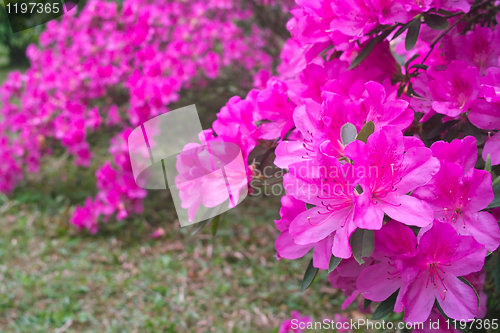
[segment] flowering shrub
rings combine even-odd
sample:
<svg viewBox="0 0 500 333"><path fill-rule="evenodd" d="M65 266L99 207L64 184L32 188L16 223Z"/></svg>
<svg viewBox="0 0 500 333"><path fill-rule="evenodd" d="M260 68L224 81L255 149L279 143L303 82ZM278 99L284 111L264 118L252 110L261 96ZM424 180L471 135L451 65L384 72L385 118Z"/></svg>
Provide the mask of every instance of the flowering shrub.
<svg viewBox="0 0 500 333"><path fill-rule="evenodd" d="M126 143L130 128L168 110L166 105L177 100L180 88L191 88L219 75L220 67L237 64L255 72L254 87L245 98L232 97L219 113L211 129L204 131L205 139L238 144L249 166L245 173L249 181L266 179L258 164L274 154L274 165L287 171L282 181L287 194L281 198L281 219L274 221L280 233L275 243L278 259L298 259L313 251L302 285L304 291L313 281L318 269L328 270L330 284L346 293L345 309L352 301L382 302L373 315L380 319L389 309L402 313L406 322L426 322L446 318L468 321L485 316L484 263L500 244L499 212L500 156L500 54L497 48L500 4L490 0L363 1L325 0L297 1L287 25L291 37L284 43L275 75L270 72L271 57L249 46L264 47L266 32L252 25L249 36L233 22L248 19L251 13L228 1L188 2L156 2L128 0L121 7L102 1L91 2L79 17L66 16L60 23L52 23L41 37L41 47L27 50L33 66L26 74L14 73L2 87L3 118L0 127L0 153L3 158L1 190L8 193L21 178L21 166L36 172L43 153L50 153L46 140L58 140L79 165L87 166L92 156L86 135L104 126L115 126L121 130L111 141L112 161L104 164L96 174L99 193L75 211L71 223L96 233L100 215L124 218L131 212L140 212L145 191L137 187L132 177ZM260 159L250 157L259 144L267 149ZM252 1L255 8L270 4Z"/></svg>
<svg viewBox="0 0 500 333"><path fill-rule="evenodd" d="M128 0L121 5L101 0L89 2L77 17L73 11L64 16L60 22L51 21L41 36L39 46L32 45L26 50L32 66L26 73L13 72L1 88L0 155L3 161L0 171L0 191L9 193L22 178L22 166L30 172L37 172L43 155L51 153L51 142L58 141L73 158L76 165L88 167L92 157L92 149L87 140L92 131L110 131L114 133L109 150L112 156L96 173L98 193L94 199L88 198L84 207L77 208L71 222L79 228L86 228L93 233L97 231L99 215L107 219L114 214L119 221L132 212L140 212L146 191L136 185L132 175L126 142L132 126L137 126L157 115L167 112L169 104L178 100L180 90L207 85L208 80L218 77L224 67L233 66L252 73L262 69L269 73L272 58L263 50L270 32L252 24L252 10L238 2L216 0L208 1L162 1ZM277 5L265 2L258 5Z"/></svg>
<svg viewBox="0 0 500 333"><path fill-rule="evenodd" d="M386 308L403 313L406 322L424 322L441 318L470 321L486 314L483 290L485 260L500 245L500 230L497 219L500 152L500 103L500 54L496 46L500 32L498 28L500 5L495 1L344 1L316 0L298 2L287 25L292 37L284 45L276 75L259 81L245 99L233 98L219 114L213 129L217 136L239 145L247 155L259 144L268 148L263 158L274 151L276 166L287 170L282 182L287 194L281 198L281 219L275 221L280 234L275 243L278 258L297 259L313 250L312 260L304 275L303 290L309 286L319 269L328 270L332 287L341 289L348 296L343 308L358 298L384 303L373 315L380 319ZM258 162L253 162L247 170L250 181L265 178ZM242 129L241 134L231 130L235 126Z"/></svg>

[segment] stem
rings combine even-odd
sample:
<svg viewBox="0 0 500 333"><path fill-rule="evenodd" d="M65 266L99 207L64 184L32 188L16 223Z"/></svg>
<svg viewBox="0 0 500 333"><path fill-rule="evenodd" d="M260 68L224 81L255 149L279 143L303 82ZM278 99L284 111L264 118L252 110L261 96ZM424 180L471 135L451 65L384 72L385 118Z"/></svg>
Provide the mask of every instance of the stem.
<svg viewBox="0 0 500 333"><path fill-rule="evenodd" d="M430 50L425 57L421 63L422 65L426 61L432 52L434 48L441 39L456 26L466 18L467 14L463 14L462 18L457 21L452 25L442 34L430 45Z"/></svg>

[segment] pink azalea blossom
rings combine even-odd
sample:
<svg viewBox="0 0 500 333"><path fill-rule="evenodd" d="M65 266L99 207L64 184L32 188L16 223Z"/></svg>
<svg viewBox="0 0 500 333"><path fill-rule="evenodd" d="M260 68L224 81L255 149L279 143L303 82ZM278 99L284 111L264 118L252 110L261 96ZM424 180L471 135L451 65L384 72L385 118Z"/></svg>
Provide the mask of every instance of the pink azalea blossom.
<svg viewBox="0 0 500 333"><path fill-rule="evenodd" d="M97 216L95 208L91 198L87 198L83 207L78 206L75 211L71 219L71 223L78 227L80 229L88 229L93 235L98 231Z"/></svg>
<svg viewBox="0 0 500 333"><path fill-rule="evenodd" d="M444 55L449 61L456 60L466 61L471 66L478 67L480 74L485 74L489 67L498 67L498 58L500 55L500 50L493 46L500 42L500 36L497 30L493 30L489 28L477 26L474 30L469 31L464 35L455 34L445 40L443 44ZM467 47L462 46L467 45Z"/></svg>
<svg viewBox="0 0 500 333"><path fill-rule="evenodd" d="M311 318L307 316L303 316L297 311L292 311L291 315L293 315L291 319L284 320L280 325L279 330L278 328L278 333L303 333L304 329L299 328L302 327L306 328L308 323L312 323L312 319Z"/></svg>
<svg viewBox="0 0 500 333"><path fill-rule="evenodd" d="M349 243L349 238L356 228L352 221L354 192L354 180L351 172L352 166L348 164L341 165L336 159L321 153L321 162L306 161L293 164L290 168L290 173L284 177L284 186L288 194L292 195L297 199L316 206L299 214L290 224L289 231L295 243L302 245L313 244L323 240L329 236L334 240L330 251L338 258L348 258L352 255Z"/></svg>
<svg viewBox="0 0 500 333"><path fill-rule="evenodd" d="M472 168L465 172L463 167L456 163L442 161L439 171L428 184L415 190L413 195L429 203L434 211L436 220L449 224L461 235L471 235L478 242L484 245L488 250L493 251L500 245L500 229L495 218L490 213L483 211L493 199L491 176L489 172Z"/></svg>
<svg viewBox="0 0 500 333"><path fill-rule="evenodd" d="M396 265L396 260L414 257L417 253L417 239L412 229L400 223L391 220L384 225L380 230L375 231L375 245L372 257L377 260L375 264L364 269L359 275L356 282L356 286L360 293L367 299L378 302L384 301L405 284L401 277L401 273ZM403 294L399 292L394 311L399 312L404 308L401 299Z"/></svg>
<svg viewBox="0 0 500 333"><path fill-rule="evenodd" d="M436 112L452 117L454 117L469 110L471 102L475 100L478 94L480 81L479 73L477 68L469 66L466 62L455 60L449 64L445 70L439 70L435 67L430 67L427 72L433 79L429 83L429 89L433 98L432 107Z"/></svg>
<svg viewBox="0 0 500 333"><path fill-rule="evenodd" d="M316 243L303 245L296 244L289 232L289 225L298 215L306 210L305 202L301 202L290 195L286 195L281 199L282 205L280 210L281 220L277 220L275 221L277 228L283 233L276 239L275 246L278 259L282 258L289 259L297 259L304 256L306 254L313 248L313 266L320 269L327 269L332 255L333 237L328 236Z"/></svg>
<svg viewBox="0 0 500 333"><path fill-rule="evenodd" d="M341 289L346 298L341 307L343 311L358 298L362 298L356 284L356 281L359 275L373 263L373 259L367 259L364 264L360 265L354 258L352 258L345 260L345 259L340 262L336 269L329 274L328 279L333 289Z"/></svg>
<svg viewBox="0 0 500 333"><path fill-rule="evenodd" d="M285 83L273 80L268 83L268 88L262 91L258 94L257 101L259 107L258 112L261 119L270 120L270 122L264 122L259 128L259 138L272 140L278 137L283 139L288 132L294 127L293 116L293 111L295 108L295 104L290 101L286 93L288 88Z"/></svg>
<svg viewBox="0 0 500 333"><path fill-rule="evenodd" d="M354 161L354 169L357 175L361 175L359 182L363 192L355 198L357 208L353 217L355 224L362 229L381 229L384 213L390 217L405 224L423 227L431 223L434 217L429 205L413 196L406 195L416 188L427 183L439 168L439 161L431 155L431 150L425 147L420 140L409 137L404 137L399 130L390 127L386 127L371 135L366 143L356 140L345 147L344 154Z"/></svg>
<svg viewBox="0 0 500 333"><path fill-rule="evenodd" d="M461 236L448 224L435 221L432 227L419 236L418 253L415 257L401 259L396 261L396 266L401 273L403 284L399 292L402 296L405 313L404 320L408 322L425 322L430 314L435 301L437 301L447 316L453 319L462 320L469 320L478 315L478 306L475 293L471 288L457 278L481 270L487 250L470 236Z"/></svg>

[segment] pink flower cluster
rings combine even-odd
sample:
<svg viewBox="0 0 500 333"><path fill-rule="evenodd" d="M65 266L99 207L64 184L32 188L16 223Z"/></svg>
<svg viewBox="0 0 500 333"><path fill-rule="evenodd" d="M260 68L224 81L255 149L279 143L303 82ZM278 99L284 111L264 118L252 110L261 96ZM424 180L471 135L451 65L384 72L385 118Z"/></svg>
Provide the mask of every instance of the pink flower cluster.
<svg viewBox="0 0 500 333"><path fill-rule="evenodd" d="M96 233L99 216L104 214L107 218L115 214L117 219L122 219L132 212L141 212L141 200L146 194L133 180L126 144L130 126L137 126L153 117L168 111L168 104L179 100L179 90L203 86L220 75L223 68L233 66L249 72L256 72L261 69L269 71L272 59L263 49L270 32L251 23L252 11L237 1L212 0L208 1L166 1L128 0L119 5L115 2L91 0L77 17L73 11L63 16L60 22L51 21L40 37L40 46L31 45L27 52L32 67L24 73L13 72L1 88L0 155L4 159L0 171L0 191L9 193L22 178L22 165L30 172L37 172L43 155L52 153L50 145L58 143L72 156L76 165L87 167L91 164L92 150L87 139L95 132L110 131L115 134L109 150L113 160L104 164L96 173L98 192L96 198L87 200L84 207L77 208L71 223ZM248 21L244 30L239 22Z"/></svg>
<svg viewBox="0 0 500 333"><path fill-rule="evenodd" d="M456 320L484 317L485 296L482 292L485 257L500 246L497 205L492 176L499 176L500 152L500 52L497 47L500 34L497 1L447 0L311 0L297 0L287 27L292 36L284 44L275 74L270 71L271 58L261 50L268 32L251 25L248 35L234 22L250 19L251 11L239 3L223 0L177 2L127 1L122 5L95 0L78 16L65 16L61 23L52 23L40 38L41 48L32 47L27 51L33 65L25 74L14 73L2 87L2 120L0 124L1 191L9 192L20 179L21 165L36 172L43 154L51 152L47 140L58 141L79 165L88 166L91 158L87 135L106 126L119 132L111 141L112 161L104 164L97 173L98 194L76 210L71 222L96 233L100 215L122 217L142 211L141 200L147 194L133 182L126 143L131 127L167 111L167 104L178 100L180 89L202 85L219 75L221 67L238 65L254 73L254 88L243 98L233 96L217 115L213 128L200 133L209 141L238 144L246 163L259 144L266 148L263 159L275 152L275 166L288 170L282 181L287 194L281 200L280 220L274 221L280 233L275 244L279 258L298 259L312 251L312 266L317 269L330 269L331 262L338 263L328 277L333 287L342 289L347 297L344 308L360 297L377 302L394 299L394 312L405 311L404 318L411 323L440 318L441 312ZM192 217L210 190L210 184L204 189L189 188L180 198ZM245 173L249 181L267 177L256 171L259 165L251 162ZM277 1L261 0L253 5L277 5Z"/></svg>
<svg viewBox="0 0 500 333"><path fill-rule="evenodd" d="M500 163L500 135L490 133L500 129L500 54L495 45L500 33L498 11L489 0L481 5L473 5L473 1L332 1L328 0L298 1L287 26L292 36L284 45L275 77L260 72L255 81L255 87L241 104L228 103L239 108L227 118L227 109L221 112L214 128L219 135L235 123L244 128L242 150L247 152L259 141L268 146L275 142L275 165L288 171L282 180L286 194L281 200L280 220L274 222L281 233L275 242L278 258L295 259L303 257L312 250L313 266L319 269L329 269L333 257L342 262L330 275L332 286L343 289L348 297L346 306L360 295L369 300L380 302L397 293L394 305L395 312L405 311L405 321L420 322L437 317L438 309L453 319L471 320L485 315L484 293L479 306L472 285L480 294L483 286L479 282L486 256L500 246L500 227L489 206L494 198L492 175L498 175L498 169L490 167ZM259 176L252 173L257 166L251 165L248 177ZM248 113L248 105L252 105L252 117Z"/></svg>

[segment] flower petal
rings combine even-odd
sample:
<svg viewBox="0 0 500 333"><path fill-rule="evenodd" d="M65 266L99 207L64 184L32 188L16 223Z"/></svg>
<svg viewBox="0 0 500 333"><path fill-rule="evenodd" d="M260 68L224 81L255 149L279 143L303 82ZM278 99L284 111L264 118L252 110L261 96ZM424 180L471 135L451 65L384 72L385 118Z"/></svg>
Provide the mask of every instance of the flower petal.
<svg viewBox="0 0 500 333"><path fill-rule="evenodd" d="M443 278L446 286L447 287L446 296L444 300L438 295L436 295L437 300L446 315L452 319L470 321L474 319L477 315L479 310L475 293L470 287L455 277L451 276L447 276ZM437 288L434 293L438 293Z"/></svg>
<svg viewBox="0 0 500 333"><path fill-rule="evenodd" d="M405 195L398 195L394 193L389 193L382 199L376 198L375 203L390 217L395 220L407 225L411 225L421 227L423 227L433 222L434 217L434 213L432 208L425 202L411 196Z"/></svg>

